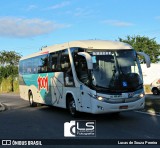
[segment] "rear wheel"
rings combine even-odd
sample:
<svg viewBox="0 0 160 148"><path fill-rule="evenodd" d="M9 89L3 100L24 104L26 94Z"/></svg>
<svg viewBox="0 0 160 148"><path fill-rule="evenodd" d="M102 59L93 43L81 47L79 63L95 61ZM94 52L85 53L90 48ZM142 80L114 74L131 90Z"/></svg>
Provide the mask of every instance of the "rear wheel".
<svg viewBox="0 0 160 148"><path fill-rule="evenodd" d="M34 107L38 105L34 102L33 97L33 95L31 91L30 91L28 95L29 97L29 101L30 107Z"/></svg>

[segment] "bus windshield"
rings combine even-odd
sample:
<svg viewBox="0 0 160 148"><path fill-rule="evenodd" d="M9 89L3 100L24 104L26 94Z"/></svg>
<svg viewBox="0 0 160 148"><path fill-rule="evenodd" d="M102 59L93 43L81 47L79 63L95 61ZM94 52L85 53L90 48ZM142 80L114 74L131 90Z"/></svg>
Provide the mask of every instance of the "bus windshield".
<svg viewBox="0 0 160 148"><path fill-rule="evenodd" d="M133 91L143 87L143 83L142 76L142 72L140 66L138 58L135 51L133 50L120 50L104 51L96 50L89 54L92 56L93 67L92 74L92 85L98 89L106 89L114 91Z"/></svg>

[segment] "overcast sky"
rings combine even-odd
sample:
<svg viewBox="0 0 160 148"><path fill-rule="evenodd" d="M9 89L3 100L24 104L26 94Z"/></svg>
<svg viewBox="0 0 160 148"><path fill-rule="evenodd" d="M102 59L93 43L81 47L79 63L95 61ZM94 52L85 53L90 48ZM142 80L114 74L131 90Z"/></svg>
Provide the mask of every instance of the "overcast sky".
<svg viewBox="0 0 160 148"><path fill-rule="evenodd" d="M0 14L0 50L14 50L18 52L24 56L38 51L43 46L47 46L70 41L75 40L93 39L114 40L118 40L119 37L124 38L128 35L138 35L147 36L151 38L156 38L157 43L160 43L160 0L65 0L0 0L0 7L1 5Z"/></svg>

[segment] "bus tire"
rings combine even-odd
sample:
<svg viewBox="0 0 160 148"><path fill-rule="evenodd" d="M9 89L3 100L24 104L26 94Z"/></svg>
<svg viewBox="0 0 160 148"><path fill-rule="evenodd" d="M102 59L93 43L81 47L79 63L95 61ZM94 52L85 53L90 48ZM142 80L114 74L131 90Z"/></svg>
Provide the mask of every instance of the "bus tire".
<svg viewBox="0 0 160 148"><path fill-rule="evenodd" d="M68 104L67 102L68 109L72 117L77 117L78 115L78 111L76 109L76 104L74 99L72 98L74 97L72 97L68 99Z"/></svg>
<svg viewBox="0 0 160 148"><path fill-rule="evenodd" d="M34 102L33 97L32 90L31 92L30 90L28 94L30 107L36 107L38 105Z"/></svg>

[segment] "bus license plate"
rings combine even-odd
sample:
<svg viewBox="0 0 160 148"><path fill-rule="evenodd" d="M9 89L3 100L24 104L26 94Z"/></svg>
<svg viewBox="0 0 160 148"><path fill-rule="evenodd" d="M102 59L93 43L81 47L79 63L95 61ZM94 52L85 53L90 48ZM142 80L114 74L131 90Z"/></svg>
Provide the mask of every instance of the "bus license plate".
<svg viewBox="0 0 160 148"><path fill-rule="evenodd" d="M128 109L128 108L127 104L126 106L120 106L119 109Z"/></svg>

